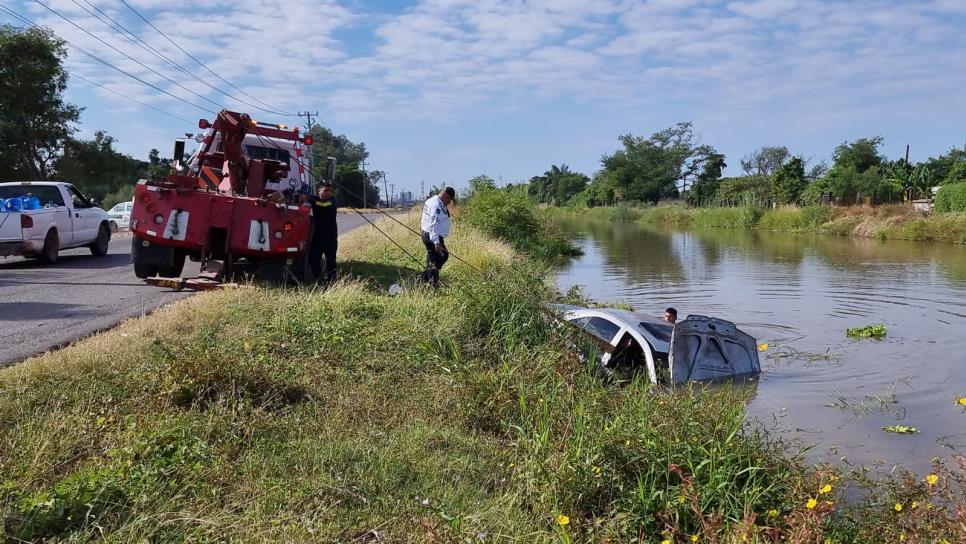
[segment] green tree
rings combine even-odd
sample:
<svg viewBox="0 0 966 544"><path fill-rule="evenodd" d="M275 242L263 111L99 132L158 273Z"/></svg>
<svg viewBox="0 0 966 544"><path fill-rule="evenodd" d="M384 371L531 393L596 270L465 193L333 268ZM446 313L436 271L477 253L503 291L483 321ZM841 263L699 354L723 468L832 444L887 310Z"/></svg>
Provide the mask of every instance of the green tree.
<svg viewBox="0 0 966 544"><path fill-rule="evenodd" d="M966 182L966 159L953 163L946 176L942 180L942 185Z"/></svg>
<svg viewBox="0 0 966 544"><path fill-rule="evenodd" d="M797 203L807 185L807 181L805 176L804 161L799 157L794 157L779 168L771 177L771 182L772 196L778 203L785 204Z"/></svg>
<svg viewBox="0 0 966 544"><path fill-rule="evenodd" d="M588 177L581 173L572 171L564 164L560 166L554 165L541 176L533 176L528 185L528 194L539 202L559 205L563 205L586 187L589 181Z"/></svg>
<svg viewBox="0 0 966 544"><path fill-rule="evenodd" d="M365 174L354 164L338 164L336 168L334 194L339 205L356 208L375 208L379 202L379 188L369 180ZM322 179L321 172L317 166L316 179Z"/></svg>
<svg viewBox="0 0 966 544"><path fill-rule="evenodd" d="M693 181L704 165L715 152L714 148L699 143L690 122L684 122L652 134L648 139L627 134L619 138L624 148L602 158L603 170L598 179L614 185L613 197L620 200L656 202L662 198L679 196L679 187Z"/></svg>
<svg viewBox="0 0 966 544"><path fill-rule="evenodd" d="M313 138L312 152L316 164L322 164L326 157L335 157L338 165L359 166L362 161L368 158L369 154L364 143L354 143L344 134L336 135L326 127L316 125L309 131Z"/></svg>
<svg viewBox="0 0 966 544"><path fill-rule="evenodd" d="M878 148L884 141L881 136L870 138L860 138L850 143L845 142L837 146L833 154L833 169L837 168L843 170L850 168L861 174L872 168L877 167L886 160L879 152Z"/></svg>
<svg viewBox="0 0 966 544"><path fill-rule="evenodd" d="M120 192L118 199L129 194L133 195L133 188L137 181L148 176L149 163L135 159L114 149L115 139L103 131L96 131L94 140L83 140L67 139L62 154L56 161L54 170L57 178L72 182L87 195L98 200L104 200L107 195L115 193L126 187L130 188Z"/></svg>
<svg viewBox="0 0 966 544"><path fill-rule="evenodd" d="M64 42L50 33L35 28L23 29L0 25L0 180L32 179L45 180L52 174L52 166L64 143L74 130L73 125L79 118L81 109L64 101L63 93L66 88L67 74L62 64L66 54Z"/></svg>
<svg viewBox="0 0 966 544"><path fill-rule="evenodd" d="M717 192L723 169L727 167L724 155L716 153L709 157L697 179L692 189L688 193L687 198L690 203L696 205L700 205L709 203L713 201Z"/></svg>

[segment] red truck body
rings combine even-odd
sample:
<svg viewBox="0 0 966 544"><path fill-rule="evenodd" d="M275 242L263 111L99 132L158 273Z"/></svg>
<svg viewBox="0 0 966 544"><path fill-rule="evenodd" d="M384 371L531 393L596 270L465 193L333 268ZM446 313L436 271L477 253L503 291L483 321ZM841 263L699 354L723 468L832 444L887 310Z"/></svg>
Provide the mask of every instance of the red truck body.
<svg viewBox="0 0 966 544"><path fill-rule="evenodd" d="M202 119L200 128L212 127L187 174L172 174L162 181L139 181L136 187L130 226L134 237L132 251L136 276L144 278L154 276L171 277L180 276L186 256L201 261L203 270L208 268L217 272L210 277L219 279L240 260L262 270L262 276L292 275L301 280L303 255L307 252L310 234L310 207L300 203L298 194L266 190L266 184L287 172L289 165L277 161L248 159L241 144L246 134L256 134L262 137L311 143L310 138L300 138L298 129L258 126L244 114L222 111L212 125ZM212 145L220 133L218 150ZM213 261L217 266L207 267Z"/></svg>

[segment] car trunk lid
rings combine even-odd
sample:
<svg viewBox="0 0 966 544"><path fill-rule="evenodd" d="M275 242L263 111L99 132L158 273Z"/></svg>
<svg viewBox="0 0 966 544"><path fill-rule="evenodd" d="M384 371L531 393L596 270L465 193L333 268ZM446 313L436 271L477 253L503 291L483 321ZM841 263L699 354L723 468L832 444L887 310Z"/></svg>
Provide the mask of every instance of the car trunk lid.
<svg viewBox="0 0 966 544"><path fill-rule="evenodd" d="M672 333L669 355L672 383L677 384L693 381L704 381L751 377L761 373L757 349L757 344L754 338L740 330L731 322L711 317L690 314L687 319L676 324Z"/></svg>

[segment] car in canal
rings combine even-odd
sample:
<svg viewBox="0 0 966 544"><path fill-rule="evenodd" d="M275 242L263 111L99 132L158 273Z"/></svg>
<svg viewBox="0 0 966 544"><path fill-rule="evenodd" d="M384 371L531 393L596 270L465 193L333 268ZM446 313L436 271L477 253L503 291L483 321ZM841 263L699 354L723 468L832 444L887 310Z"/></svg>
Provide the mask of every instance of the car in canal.
<svg viewBox="0 0 966 544"><path fill-rule="evenodd" d="M563 304L553 304L550 308L561 320L576 328L595 347L598 366L608 374L625 375L629 372L643 371L652 384L678 385L691 381L716 381L753 379L760 374L757 340L731 322L713 317L692 315L674 324L646 314L613 308L587 308Z"/></svg>

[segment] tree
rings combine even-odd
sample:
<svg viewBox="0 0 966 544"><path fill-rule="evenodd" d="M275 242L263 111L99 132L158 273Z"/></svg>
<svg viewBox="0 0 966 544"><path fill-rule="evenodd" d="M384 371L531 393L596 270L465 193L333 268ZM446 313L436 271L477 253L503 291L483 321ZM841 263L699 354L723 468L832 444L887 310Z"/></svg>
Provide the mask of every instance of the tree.
<svg viewBox="0 0 966 544"><path fill-rule="evenodd" d="M804 162L801 157L794 157L781 166L771 177L772 196L778 202L782 204L792 204L797 202L808 183L805 176Z"/></svg>
<svg viewBox="0 0 966 544"><path fill-rule="evenodd" d="M364 143L354 143L344 134L336 135L329 129L316 124L311 128L310 133L313 137L312 150L316 165L323 163L326 157L335 157L338 165L357 166L370 155Z"/></svg>
<svg viewBox="0 0 966 544"><path fill-rule="evenodd" d="M103 131L96 131L94 140L82 140L68 139L65 143L62 153L54 165L55 174L57 178L70 181L89 197L101 200L125 187L130 188L118 194L120 198L130 193L133 197L133 188L137 181L149 176L149 163L137 160L115 150L113 146L115 139Z"/></svg>
<svg viewBox="0 0 966 544"><path fill-rule="evenodd" d="M338 164L336 168L334 194L339 205L356 208L373 208L378 206L379 200L379 190L355 164ZM316 174L317 179L322 179L320 167L317 167Z"/></svg>
<svg viewBox="0 0 966 544"><path fill-rule="evenodd" d="M712 147L698 143L691 122L684 122L652 134L649 138L638 137L628 134L618 138L625 148L602 158L603 170L598 179L614 185L613 197L624 200L656 202L662 198L679 196L679 187L692 182L715 151Z"/></svg>
<svg viewBox="0 0 966 544"><path fill-rule="evenodd" d="M571 171L567 165L558 166L554 165L541 176L533 176L528 185L528 194L539 202L559 205L563 205L586 187L590 178L581 173Z"/></svg>
<svg viewBox="0 0 966 544"><path fill-rule="evenodd" d="M687 198L691 204L700 205L703 203L709 203L714 200L722 174L723 169L727 167L724 155L716 153L713 153L704 166Z"/></svg>
<svg viewBox="0 0 966 544"><path fill-rule="evenodd" d="M740 163L743 170L748 176L756 176L764 178L769 178L777 172L784 165L791 155L787 147L783 146L764 146L759 149L747 155L741 159Z"/></svg>
<svg viewBox="0 0 966 544"><path fill-rule="evenodd" d="M47 179L52 171L52 165L65 141L74 131L73 125L79 118L81 109L64 101L63 94L66 88L67 74L62 63L66 55L65 43L48 32L34 28L20 29L5 25L0 27L0 180L23 179Z"/></svg>
<svg viewBox="0 0 966 544"><path fill-rule="evenodd" d="M833 169L837 168L843 170L851 168L861 174L872 168L877 167L885 161L884 157L879 154L878 148L884 141L881 136L870 138L860 138L850 143L844 142L837 146L833 154Z"/></svg>

